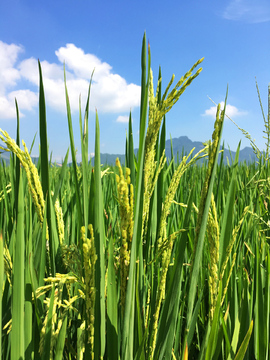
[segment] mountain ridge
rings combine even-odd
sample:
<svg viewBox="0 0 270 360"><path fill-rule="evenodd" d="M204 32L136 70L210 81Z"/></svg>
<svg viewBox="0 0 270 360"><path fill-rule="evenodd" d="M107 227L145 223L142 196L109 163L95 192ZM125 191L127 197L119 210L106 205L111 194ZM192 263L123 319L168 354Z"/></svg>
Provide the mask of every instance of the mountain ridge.
<svg viewBox="0 0 270 360"><path fill-rule="evenodd" d="M187 136L182 136L175 138L167 139L165 145L165 152L167 159L171 159L171 141L172 143L174 159L178 158L177 157L177 152L180 159L184 155L189 154L192 149L195 148L193 152L194 155L204 147L203 142L190 140ZM101 153L100 156L101 164L106 165L114 165L117 157L123 165L125 162L125 154L117 154ZM253 151L252 147L244 147L242 150L240 147L239 158L239 162L247 161L247 163L255 161L256 157ZM228 149L224 148L223 161L226 164L229 160L230 165L234 159L236 152ZM3 159L8 166L9 162L9 153L3 152L0 155L0 159ZM94 164L94 156L91 159L93 166ZM138 149L134 149L135 154L137 154ZM37 163L37 158L33 158L35 163Z"/></svg>

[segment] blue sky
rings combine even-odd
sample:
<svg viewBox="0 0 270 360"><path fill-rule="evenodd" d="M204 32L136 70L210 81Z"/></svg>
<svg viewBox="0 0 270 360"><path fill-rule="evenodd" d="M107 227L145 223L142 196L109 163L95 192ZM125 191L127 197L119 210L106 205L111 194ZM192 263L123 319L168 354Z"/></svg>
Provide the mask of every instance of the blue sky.
<svg viewBox="0 0 270 360"><path fill-rule="evenodd" d="M265 113L267 115L267 93L270 80L270 50L269 45L270 23L270 1L264 0L184 1L98 1L42 0L36 1L10 0L0 2L0 128L7 131L14 139L16 135L15 96L18 101L20 111L21 137L29 148L38 129L38 72L37 59L40 59L43 71L47 114L48 137L54 160L61 161L69 146L69 140L63 81L63 60L66 64L69 94L71 102L75 144L80 158L80 143L78 113L79 97L81 93L83 109L91 72L95 68L90 105L89 140L89 153L94 152L94 129L95 107L98 111L101 134L101 153L124 153L128 113L132 111L135 146L138 144L140 83L141 73L140 63L142 38L145 31L151 47L152 66L156 86L159 66L161 66L163 92L173 73L177 82L199 58L205 58L202 64L203 71L187 89L173 109L167 115L167 138L185 135L194 141L206 141L212 137L215 109L208 96L217 103L224 101L227 85L229 89L227 114L242 128L248 131L259 148L263 150L265 141L263 137L264 124L258 99L255 82L257 78ZM243 147L250 145L238 129L227 119L224 126L223 137L226 145L235 150L240 139ZM33 155L37 155L39 138L37 134Z"/></svg>

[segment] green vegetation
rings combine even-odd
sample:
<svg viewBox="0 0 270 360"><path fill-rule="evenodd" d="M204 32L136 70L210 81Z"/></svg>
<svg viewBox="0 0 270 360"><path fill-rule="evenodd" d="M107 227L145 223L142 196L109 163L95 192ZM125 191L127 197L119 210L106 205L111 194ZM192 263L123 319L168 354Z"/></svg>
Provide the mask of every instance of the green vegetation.
<svg viewBox="0 0 270 360"><path fill-rule="evenodd" d="M61 167L53 167L49 160L45 103L41 68L39 63L40 83L40 157L35 167L26 146L20 150L19 117L16 143L5 131L0 130L0 137L10 151L10 166L0 166L0 283L2 290L1 313L1 359L107 359L111 360L190 359L269 359L270 281L269 232L269 165L266 156L261 154L257 164L238 164L240 145L237 150L234 164L230 166L218 161L225 111L218 106L212 138L199 153L186 155L179 161L166 162L165 153L166 126L165 115L200 72L201 59L180 79L172 90L173 77L162 96L160 72L156 95L154 95L150 50L144 36L142 50L140 136L138 154L134 155L131 115L126 143L125 168L117 160L115 167L101 168L99 119L96 112L95 164L88 163L88 124L90 85L84 120L80 112L79 121L81 140L82 164L77 165L67 87L66 98L72 160L72 167L67 166L68 152ZM203 158L203 164L196 164L197 160Z"/></svg>

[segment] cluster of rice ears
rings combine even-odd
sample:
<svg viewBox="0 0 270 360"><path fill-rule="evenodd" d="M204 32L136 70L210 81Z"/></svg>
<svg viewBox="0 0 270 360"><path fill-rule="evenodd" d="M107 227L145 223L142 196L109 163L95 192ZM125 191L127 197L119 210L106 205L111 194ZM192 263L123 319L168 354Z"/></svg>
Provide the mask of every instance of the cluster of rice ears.
<svg viewBox="0 0 270 360"><path fill-rule="evenodd" d="M40 87L39 99L40 153L38 164L34 165L27 147L20 149L19 114L17 103L17 137L15 141L2 129L0 136L10 154L10 165L0 164L0 242L1 332L0 353L4 360L57 359L108 359L112 360L191 359L269 359L270 277L269 236L269 196L270 184L267 157L261 156L257 164L238 164L240 143L233 163L224 166L220 145L226 107L221 111L218 105L212 138L198 154L183 154L175 160L172 148L171 161L165 158L166 114L201 71L196 69L203 59L199 60L177 83L171 91L174 76L162 95L160 71L155 94L151 66L150 48L144 35L142 47L141 105L138 154L134 155L132 121L130 115L126 146L125 164L116 163L115 167L101 167L99 118L96 112L95 147L95 165L88 161L88 122L91 81L89 87L84 119L79 111L82 163L77 164L68 91L66 86L66 99L72 166L68 166L68 150L61 167L56 167L49 158L45 101L41 67L39 63Z"/></svg>

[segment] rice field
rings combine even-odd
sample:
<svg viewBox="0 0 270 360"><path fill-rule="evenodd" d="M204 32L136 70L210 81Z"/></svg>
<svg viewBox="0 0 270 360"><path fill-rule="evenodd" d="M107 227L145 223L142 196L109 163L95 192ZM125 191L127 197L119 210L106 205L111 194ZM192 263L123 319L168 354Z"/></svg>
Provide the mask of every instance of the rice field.
<svg viewBox="0 0 270 360"><path fill-rule="evenodd" d="M131 114L126 142L125 165L118 160L113 167L100 164L100 141L99 118L96 112L95 149L95 165L88 161L88 122L91 81L84 118L79 116L82 162L77 163L73 134L73 128L67 88L66 93L67 115L72 163L68 165L69 150L60 168L49 161L45 98L41 67L39 63L40 87L39 101L40 155L36 166L31 159L31 144L21 146L19 116L17 114L17 135L14 141L5 131L0 129L3 151L10 150L10 165L0 164L0 285L2 289L0 352L4 360L55 359L162 360L217 359L269 359L270 281L269 237L270 227L268 207L270 186L268 157L269 136L266 153L258 153L258 163L238 163L239 145L234 162L230 165L218 160L226 107L221 111L218 105L212 137L201 152L174 157L173 148L171 159L165 159L166 115L182 94L201 72L202 58L174 85L174 76L163 92L160 72L157 90L153 89L150 48L144 35L142 46L142 65L139 149L136 157L134 153Z"/></svg>

